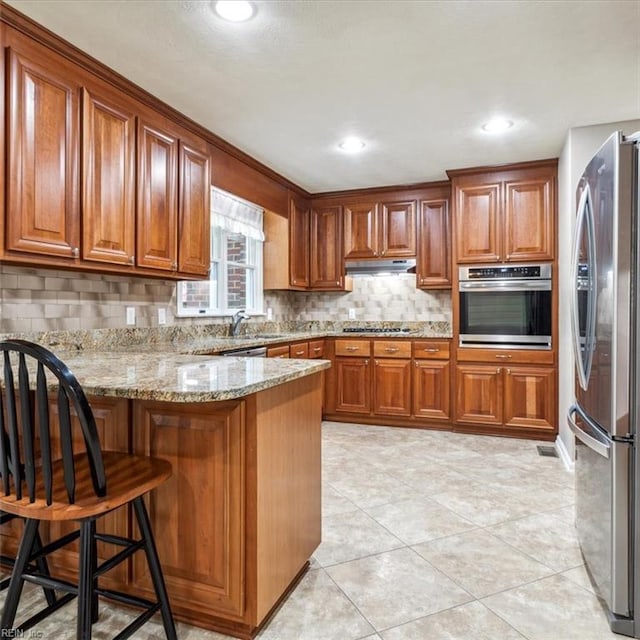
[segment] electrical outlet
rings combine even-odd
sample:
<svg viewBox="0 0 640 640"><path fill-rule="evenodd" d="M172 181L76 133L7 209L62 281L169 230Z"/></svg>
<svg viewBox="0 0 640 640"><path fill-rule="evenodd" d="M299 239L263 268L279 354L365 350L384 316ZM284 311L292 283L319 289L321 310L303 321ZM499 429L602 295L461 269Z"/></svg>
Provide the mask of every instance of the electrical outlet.
<svg viewBox="0 0 640 640"><path fill-rule="evenodd" d="M266 318L268 322L273 320L273 309L271 308L267 308Z"/></svg>
<svg viewBox="0 0 640 640"><path fill-rule="evenodd" d="M135 325L136 320L134 319L136 318L135 311L135 307L126 307L126 324L129 325Z"/></svg>
<svg viewBox="0 0 640 640"><path fill-rule="evenodd" d="M161 325L166 325L167 320L166 313L166 309L164 308L158 308L158 324Z"/></svg>
<svg viewBox="0 0 640 640"><path fill-rule="evenodd" d="M356 309L354 308L349 308L348 311L348 317L351 321L352 320L356 319Z"/></svg>

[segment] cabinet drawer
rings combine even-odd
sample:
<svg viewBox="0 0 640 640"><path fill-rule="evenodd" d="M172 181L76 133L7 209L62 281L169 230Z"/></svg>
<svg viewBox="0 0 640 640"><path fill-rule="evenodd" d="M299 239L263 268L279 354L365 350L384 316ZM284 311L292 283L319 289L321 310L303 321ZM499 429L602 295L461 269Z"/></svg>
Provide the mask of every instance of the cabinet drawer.
<svg viewBox="0 0 640 640"><path fill-rule="evenodd" d="M554 364L554 351L538 350L514 349L471 349L460 348L457 352L457 360L460 362L477 362L503 364Z"/></svg>
<svg viewBox="0 0 640 640"><path fill-rule="evenodd" d="M338 356L360 356L358 357L370 356L371 352L371 345L369 340L351 340L337 339L335 342L335 355Z"/></svg>
<svg viewBox="0 0 640 640"><path fill-rule="evenodd" d="M416 359L449 359L450 355L450 343L447 341L413 341L413 357Z"/></svg>
<svg viewBox="0 0 640 640"><path fill-rule="evenodd" d="M291 358L305 359L309 357L309 345L306 341L302 343L295 343L290 345L289 350L289 354Z"/></svg>
<svg viewBox="0 0 640 640"><path fill-rule="evenodd" d="M317 340L308 342L308 353L309 353L308 357L312 359L321 359L324 355L324 340Z"/></svg>
<svg viewBox="0 0 640 640"><path fill-rule="evenodd" d="M374 356L384 358L411 358L411 342L391 341L382 341L376 340L374 343Z"/></svg>
<svg viewBox="0 0 640 640"><path fill-rule="evenodd" d="M271 347L267 349L267 357L274 358L289 358L290 350L288 345L281 346Z"/></svg>

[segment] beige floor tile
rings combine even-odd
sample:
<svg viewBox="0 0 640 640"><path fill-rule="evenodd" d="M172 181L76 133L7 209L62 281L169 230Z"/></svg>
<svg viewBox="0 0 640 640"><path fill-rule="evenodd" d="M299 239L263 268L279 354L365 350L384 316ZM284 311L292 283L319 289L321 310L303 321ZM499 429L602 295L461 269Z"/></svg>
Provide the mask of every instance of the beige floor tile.
<svg viewBox="0 0 640 640"><path fill-rule="evenodd" d="M358 508L349 500L336 491L329 483L323 485L322 490L322 514L323 518L329 516L352 512Z"/></svg>
<svg viewBox="0 0 640 640"><path fill-rule="evenodd" d="M328 568L327 572L368 620L378 631L402 624L420 617L467 602L474 598L409 548L404 548Z"/></svg>
<svg viewBox="0 0 640 640"><path fill-rule="evenodd" d="M349 513L341 514L324 518L322 528L322 542L313 555L314 559L322 566L326 567L335 564L348 561L404 546L404 543L379 524L372 518L360 510Z"/></svg>
<svg viewBox="0 0 640 640"><path fill-rule="evenodd" d="M275 615L268 625L258 636L258 640L353 640L363 638L375 631L344 594L322 569L309 572Z"/></svg>
<svg viewBox="0 0 640 640"><path fill-rule="evenodd" d="M559 574L573 583L581 587L594 594L595 594L595 590L588 573L584 564L563 572Z"/></svg>
<svg viewBox="0 0 640 640"><path fill-rule="evenodd" d="M527 554L536 560L548 566L556 572L564 571L578 566L583 563L575 527L562 519L544 513L530 516L491 527L487 530L512 546Z"/></svg>
<svg viewBox="0 0 640 640"><path fill-rule="evenodd" d="M361 508L391 503L401 500L411 499L419 496L419 492L389 474L377 472L372 469L362 468L357 474L353 474L350 478L346 478L335 481L329 481L335 490Z"/></svg>
<svg viewBox="0 0 640 640"><path fill-rule="evenodd" d="M477 598L483 597L513 587L528 583L553 573L549 568L517 550L496 537L482 530L476 530L414 546L414 550L445 574Z"/></svg>
<svg viewBox="0 0 640 640"><path fill-rule="evenodd" d="M483 603L522 634L529 640L619 640L620 636L612 633L609 629L606 618L596 597L558 574L530 584L484 598Z"/></svg>
<svg viewBox="0 0 640 640"><path fill-rule="evenodd" d="M382 632L382 640L522 640L523 636L493 613L478 601L461 605Z"/></svg>
<svg viewBox="0 0 640 640"><path fill-rule="evenodd" d="M398 502L364 509L368 514L406 544L416 544L475 528L475 525L434 501L426 498Z"/></svg>

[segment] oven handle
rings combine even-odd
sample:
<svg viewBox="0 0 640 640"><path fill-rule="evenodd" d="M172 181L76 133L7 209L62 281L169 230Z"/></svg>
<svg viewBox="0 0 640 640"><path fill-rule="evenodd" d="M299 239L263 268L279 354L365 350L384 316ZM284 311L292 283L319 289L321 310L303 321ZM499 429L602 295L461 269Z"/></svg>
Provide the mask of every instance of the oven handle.
<svg viewBox="0 0 640 640"><path fill-rule="evenodd" d="M460 290L469 291L496 292L542 291L551 291L551 280L510 280L498 281L494 280L488 281L463 281L459 282L459 286Z"/></svg>

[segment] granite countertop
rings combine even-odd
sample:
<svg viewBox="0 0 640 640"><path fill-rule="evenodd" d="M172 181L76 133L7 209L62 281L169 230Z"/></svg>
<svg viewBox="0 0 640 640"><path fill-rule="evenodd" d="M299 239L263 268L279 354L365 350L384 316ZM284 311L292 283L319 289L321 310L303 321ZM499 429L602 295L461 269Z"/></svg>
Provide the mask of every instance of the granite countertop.
<svg viewBox="0 0 640 640"><path fill-rule="evenodd" d="M238 357L206 357L165 353L71 352L60 351L55 354L68 366L77 378L87 395L119 397L134 399L191 403L219 401L243 397L323 370L330 367L330 362L323 360L292 360Z"/></svg>

